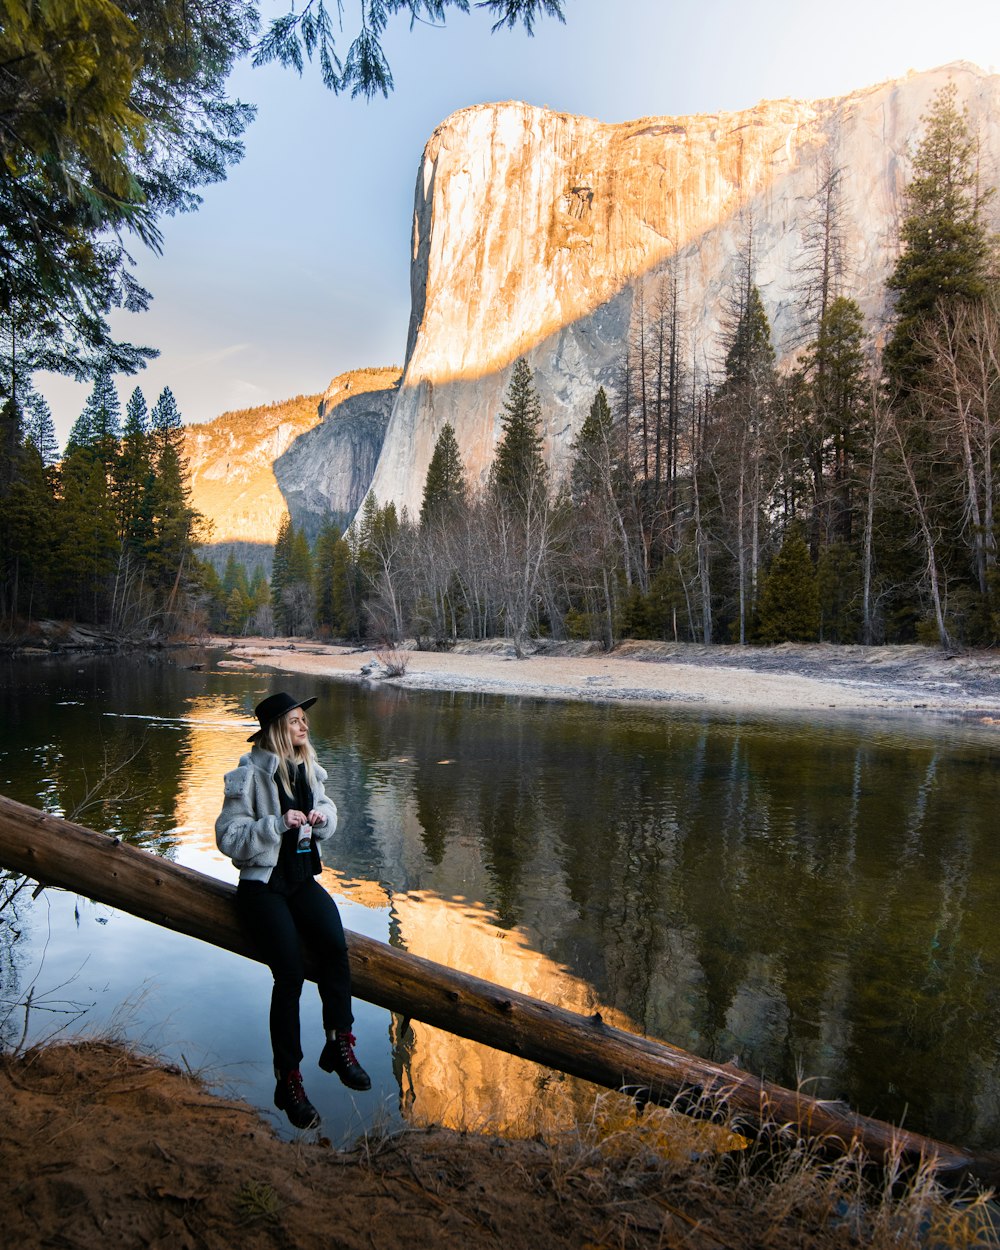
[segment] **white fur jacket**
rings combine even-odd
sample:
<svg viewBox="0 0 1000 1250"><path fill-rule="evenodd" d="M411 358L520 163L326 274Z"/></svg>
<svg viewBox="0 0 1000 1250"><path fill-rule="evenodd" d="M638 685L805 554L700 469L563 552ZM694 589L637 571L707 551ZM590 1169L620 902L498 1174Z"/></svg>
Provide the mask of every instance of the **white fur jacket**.
<svg viewBox="0 0 1000 1250"><path fill-rule="evenodd" d="M240 871L241 879L267 881L278 860L285 825L281 813L276 774L279 757L255 744L250 752L241 757L238 767L225 774L223 808L215 823L216 841L219 848ZM316 772L319 783L313 796L313 807L326 815L326 824L313 827L313 841L322 855L323 844L336 831L338 816L336 807L323 788L328 773L317 765Z"/></svg>

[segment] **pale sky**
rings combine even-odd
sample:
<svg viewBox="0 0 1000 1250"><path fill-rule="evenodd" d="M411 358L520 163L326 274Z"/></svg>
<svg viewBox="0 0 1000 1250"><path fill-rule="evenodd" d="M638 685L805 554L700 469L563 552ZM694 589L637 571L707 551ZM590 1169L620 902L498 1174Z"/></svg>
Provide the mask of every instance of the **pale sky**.
<svg viewBox="0 0 1000 1250"><path fill-rule="evenodd" d="M206 188L200 211L165 221L163 257L138 252L137 276L155 296L149 313L116 315L113 324L119 336L161 349L161 356L137 376L116 379L123 404L137 383L151 406L164 385L170 385L186 422L207 421L223 412L323 390L332 377L352 368L403 363L409 310L409 241L416 173L426 139L451 112L476 103L514 99L615 123L646 115L682 115L750 107L764 98L824 98L960 59L1000 73L1000 11L995 0L841 0L836 6L792 0L565 0L566 24L542 20L531 40L520 30L490 35L488 15L452 13L444 30L397 21L384 42L397 86L389 98L371 102L335 96L322 87L316 67L307 65L301 80L291 70L236 68L232 93L259 106L247 138L247 154L225 183ZM91 388L40 375L35 381L51 403L59 440L64 441ZM277 0L262 0L265 16L288 7ZM345 0L349 34L357 2Z"/></svg>

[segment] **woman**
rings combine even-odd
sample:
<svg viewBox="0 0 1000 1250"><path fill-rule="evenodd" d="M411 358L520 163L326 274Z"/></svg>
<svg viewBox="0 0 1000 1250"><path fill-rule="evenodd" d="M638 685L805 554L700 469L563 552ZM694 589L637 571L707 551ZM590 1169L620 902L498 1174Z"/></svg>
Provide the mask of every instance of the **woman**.
<svg viewBox="0 0 1000 1250"><path fill-rule="evenodd" d="M223 809L216 822L216 843L240 871L236 900L240 920L272 971L274 982L270 1010L270 1030L276 1080L274 1102L297 1129L314 1128L321 1119L304 1091L300 1069L301 1058L299 1003L304 976L300 939L304 939L318 963L318 982L327 1040L318 1063L325 1071L336 1072L343 1083L353 1090L370 1090L370 1078L355 1058L349 962L343 928L336 904L315 879L322 867L319 849L337 829L337 808L323 790L327 774L319 764L309 737L306 711L316 698L298 701L283 691L266 697L254 710L261 728L247 740L255 745L225 777Z"/></svg>

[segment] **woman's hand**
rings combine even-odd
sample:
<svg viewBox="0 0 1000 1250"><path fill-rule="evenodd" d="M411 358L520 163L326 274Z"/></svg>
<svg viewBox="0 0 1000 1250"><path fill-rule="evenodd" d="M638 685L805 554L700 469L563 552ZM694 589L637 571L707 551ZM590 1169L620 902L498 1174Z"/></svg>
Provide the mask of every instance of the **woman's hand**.
<svg viewBox="0 0 1000 1250"><path fill-rule="evenodd" d="M327 817L323 812L317 809L312 809L308 816L308 823L312 826L321 826L327 824Z"/></svg>
<svg viewBox="0 0 1000 1250"><path fill-rule="evenodd" d="M302 811L295 809L291 809L284 814L283 820L287 829L299 828L314 823L312 819L312 813L308 818Z"/></svg>

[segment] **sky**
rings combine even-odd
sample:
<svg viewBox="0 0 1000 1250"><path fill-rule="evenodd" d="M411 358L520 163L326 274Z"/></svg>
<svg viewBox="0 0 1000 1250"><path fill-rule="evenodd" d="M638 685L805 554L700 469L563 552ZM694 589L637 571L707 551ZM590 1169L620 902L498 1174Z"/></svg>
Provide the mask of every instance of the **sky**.
<svg viewBox="0 0 1000 1250"><path fill-rule="evenodd" d="M246 156L223 183L205 188L200 210L165 221L163 255L136 250L136 276L155 296L149 312L113 316L118 336L160 349L160 357L136 376L115 379L123 403L138 384L151 406L164 386L171 387L185 422L205 422L224 412L323 391L332 377L350 369L403 363L410 304L409 249L415 182L423 148L436 126L455 110L486 101L519 100L612 123L649 115L682 115L747 108L764 99L829 97L960 59L1000 73L1000 13L995 0L842 0L836 6L792 0L565 0L566 24L542 18L532 39L520 29L492 34L487 12L452 13L443 29L398 18L383 41L396 84L389 98L370 102L334 95L322 86L317 68L307 63L302 77L279 67L236 66L230 93L258 107L246 139ZM40 374L35 383L51 403L58 437L63 443L91 388ZM345 0L345 47L355 29L357 0ZM288 8L279 0L261 0L265 19Z"/></svg>

